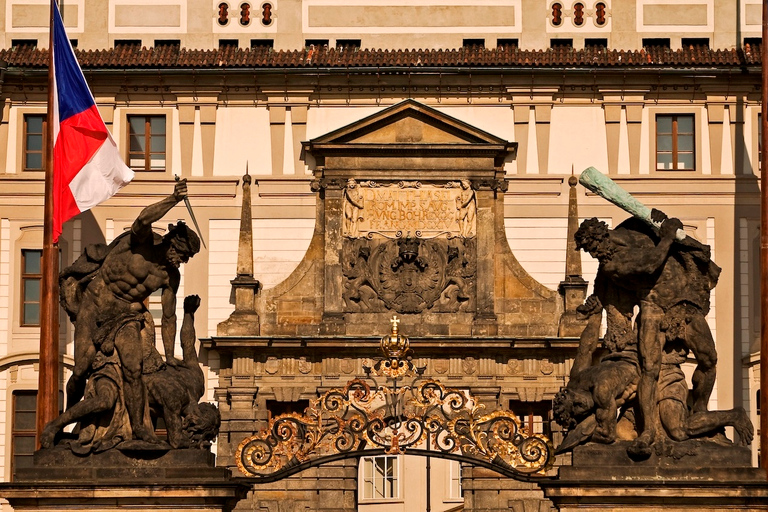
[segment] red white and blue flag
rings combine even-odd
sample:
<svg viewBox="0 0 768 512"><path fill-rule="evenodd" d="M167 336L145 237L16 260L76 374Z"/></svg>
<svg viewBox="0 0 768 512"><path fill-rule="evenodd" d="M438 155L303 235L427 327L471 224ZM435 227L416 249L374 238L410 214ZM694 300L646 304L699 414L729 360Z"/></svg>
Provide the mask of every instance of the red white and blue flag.
<svg viewBox="0 0 768 512"><path fill-rule="evenodd" d="M115 143L98 110L66 33L58 7L54 0L53 41L54 100L52 105L53 139L53 173L54 177L53 192L53 241L57 241L62 231L62 223L108 199L133 179L135 173L123 162Z"/></svg>

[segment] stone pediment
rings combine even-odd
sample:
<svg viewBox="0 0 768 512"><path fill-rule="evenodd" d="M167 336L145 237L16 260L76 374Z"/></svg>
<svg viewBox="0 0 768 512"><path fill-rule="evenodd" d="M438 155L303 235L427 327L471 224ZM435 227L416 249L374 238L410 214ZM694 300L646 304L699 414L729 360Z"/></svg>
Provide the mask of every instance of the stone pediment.
<svg viewBox="0 0 768 512"><path fill-rule="evenodd" d="M507 141L413 100L406 100L380 112L312 140L311 144L462 144L478 144L509 145Z"/></svg>
<svg viewBox="0 0 768 512"><path fill-rule="evenodd" d="M418 164L425 168L445 165L436 163L457 156L474 159L476 165L482 161L485 167L500 167L505 160L515 155L517 144L505 140L413 100L406 100L375 114L304 143L303 147L304 155L311 154L317 165L338 169L357 167L375 167L366 163L365 158L375 155L378 160L378 168L409 167L403 164L402 157L421 158ZM397 154L397 162L390 165L380 159Z"/></svg>

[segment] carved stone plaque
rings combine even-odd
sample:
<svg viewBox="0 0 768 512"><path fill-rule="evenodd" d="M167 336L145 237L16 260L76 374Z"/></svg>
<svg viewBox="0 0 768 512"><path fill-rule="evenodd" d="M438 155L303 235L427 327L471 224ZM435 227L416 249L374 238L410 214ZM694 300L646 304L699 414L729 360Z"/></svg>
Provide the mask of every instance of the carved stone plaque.
<svg viewBox="0 0 768 512"><path fill-rule="evenodd" d="M448 182L440 185L424 184L417 182L378 183L371 181L357 182L351 178L345 187L343 211L344 215L343 234L347 238L374 237L394 238L407 235L429 238L440 236L468 238L474 237L476 232L476 201L474 192L468 180Z"/></svg>

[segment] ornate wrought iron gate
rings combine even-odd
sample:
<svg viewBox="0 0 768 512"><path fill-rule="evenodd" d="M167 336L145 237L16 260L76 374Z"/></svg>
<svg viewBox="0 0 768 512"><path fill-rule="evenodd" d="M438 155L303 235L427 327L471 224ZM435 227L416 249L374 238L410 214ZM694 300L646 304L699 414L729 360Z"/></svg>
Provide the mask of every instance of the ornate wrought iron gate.
<svg viewBox="0 0 768 512"><path fill-rule="evenodd" d="M381 339L382 358L371 367L365 367L367 378L350 380L345 387L328 391L310 403L304 414L288 413L272 418L265 430L241 441L236 453L236 461L240 471L254 483L272 482L297 473L307 468L342 459L381 454L409 454L451 459L491 469L503 475L520 480L541 480L554 462L553 445L544 435L525 432L515 413L505 410L488 411L466 390L446 387L438 381L423 376L424 368L418 368L412 362L408 337L398 333L398 319L393 317L391 333Z"/></svg>

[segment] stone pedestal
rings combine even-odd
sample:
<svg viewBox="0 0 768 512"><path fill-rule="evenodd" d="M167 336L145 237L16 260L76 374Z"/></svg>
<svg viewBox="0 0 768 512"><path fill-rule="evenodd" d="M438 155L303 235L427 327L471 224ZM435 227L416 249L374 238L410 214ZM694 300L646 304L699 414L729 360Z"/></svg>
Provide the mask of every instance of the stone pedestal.
<svg viewBox="0 0 768 512"><path fill-rule="evenodd" d="M215 512L228 512L245 496L250 487L232 480L228 470L214 467L214 455L204 450L172 450L168 452L120 452L115 450L86 457L79 457L64 449L36 451L34 467L18 471L16 482L0 484L0 495L8 501L15 511L77 512L126 509L169 512L195 510Z"/></svg>
<svg viewBox="0 0 768 512"><path fill-rule="evenodd" d="M689 441L682 443L664 443L649 460L638 462L630 460L626 453L627 442L610 446L590 445L575 448L573 455L573 466L560 468L559 479L540 483L544 493L561 512L589 512L624 511L645 512L720 511L724 510L763 511L768 510L768 486L765 469L749 467L750 456L747 448Z"/></svg>

